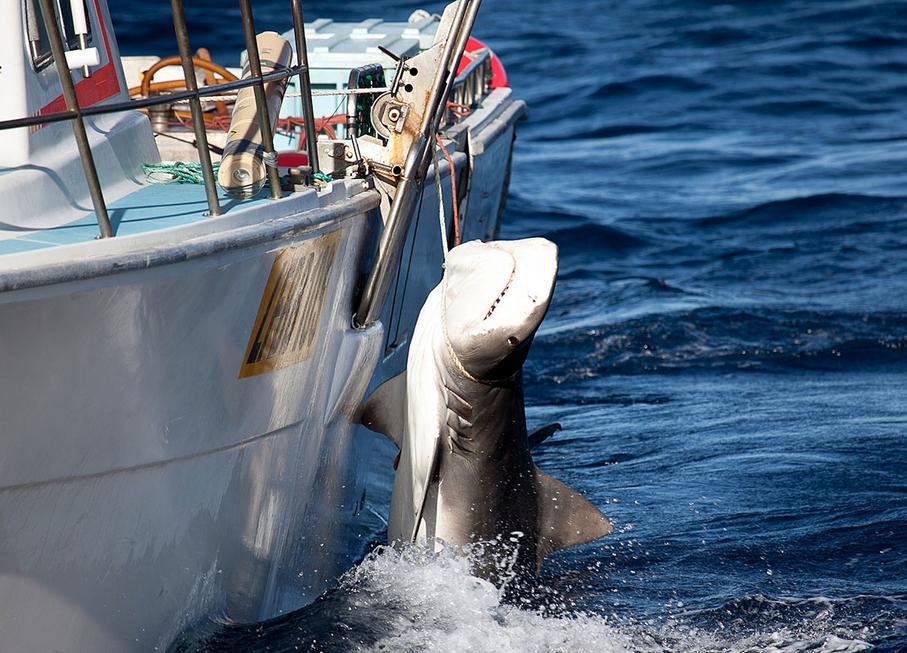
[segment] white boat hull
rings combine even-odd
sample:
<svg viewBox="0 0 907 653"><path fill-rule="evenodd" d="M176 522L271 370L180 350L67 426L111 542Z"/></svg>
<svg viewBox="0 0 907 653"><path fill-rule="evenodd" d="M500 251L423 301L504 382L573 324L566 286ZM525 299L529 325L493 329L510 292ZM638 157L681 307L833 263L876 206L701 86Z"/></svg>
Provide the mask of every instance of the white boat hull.
<svg viewBox="0 0 907 653"><path fill-rule="evenodd" d="M314 599L364 551L364 494L374 439L350 420L367 389L404 368L410 331L424 299L441 275L441 254L434 180L428 180L419 218L414 221L402 268L380 325L361 332L350 327L354 294L380 224L377 193L351 181L317 203L311 194L279 201L264 220L261 207L169 231L8 256L0 275L0 429L0 651L162 651L178 634L206 619L251 623L295 609ZM254 369L247 368L278 257L295 250L322 252L335 247L324 281L316 333L306 354ZM507 184L500 171L509 164L513 127L523 107L501 102L484 135L477 131L471 164L476 171L484 151L495 154L482 180L469 189L463 238L488 236L496 232ZM447 170L442 163L448 221L451 217ZM467 155L454 156L458 169L470 164ZM275 341L287 334L272 325Z"/></svg>
<svg viewBox="0 0 907 653"><path fill-rule="evenodd" d="M361 211L289 238L134 272L0 294L0 345L4 360L0 391L3 436L0 440L0 617L4 650L145 650L164 643L199 615L251 622L314 597L349 562L347 545L338 541L357 511L357 460L366 459L353 439L348 416L369 382L354 370L372 370L378 360L382 330L354 331L348 324L353 288L367 233L367 215ZM337 250L329 273L317 337L306 360L248 378L239 377L262 295L277 253L315 240L322 234L336 234ZM293 597L280 594L292 576Z"/></svg>

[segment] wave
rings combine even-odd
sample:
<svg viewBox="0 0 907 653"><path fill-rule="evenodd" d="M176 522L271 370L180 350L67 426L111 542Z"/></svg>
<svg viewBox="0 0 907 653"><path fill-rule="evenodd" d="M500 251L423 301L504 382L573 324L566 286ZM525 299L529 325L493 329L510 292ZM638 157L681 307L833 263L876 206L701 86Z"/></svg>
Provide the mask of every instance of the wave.
<svg viewBox="0 0 907 653"><path fill-rule="evenodd" d="M762 36L753 30L747 30L724 26L716 26L708 28L684 30L682 33L684 42L688 43L692 42L701 47L716 47L731 45L738 45L761 37Z"/></svg>
<svg viewBox="0 0 907 653"><path fill-rule="evenodd" d="M652 315L604 326L551 334L537 339L528 369L530 375L556 381L609 374L636 374L675 372L700 369L718 370L780 371L794 369L827 370L859 370L880 366L902 366L907 364L907 313L852 313L773 309L743 309L708 307L682 312Z"/></svg>
<svg viewBox="0 0 907 653"><path fill-rule="evenodd" d="M804 97L799 99L775 100L767 102L761 101L744 105L740 107L743 111L780 117L802 119L802 115L813 117L820 115L850 117L873 114L878 111L878 107L870 104L858 102L850 99Z"/></svg>
<svg viewBox="0 0 907 653"><path fill-rule="evenodd" d="M607 139L635 135L659 133L673 131L686 127L687 123L669 124L617 123L590 129L586 127L572 132L561 129L555 131L547 128L539 134L532 137L534 141L542 142L561 141L570 141L582 139Z"/></svg>
<svg viewBox="0 0 907 653"><path fill-rule="evenodd" d="M824 597L775 599L761 596L729 598L715 608L691 609L680 605L663 618L639 620L613 615L606 618L575 608L569 590L540 585L529 599L508 603L502 590L470 574L470 560L447 550L436 553L413 547L398 549L379 547L340 579L338 586L307 607L269 622L248 626L209 625L185 637L170 650L180 653L196 653L220 651L424 652L486 651L532 653L578 652L613 653L771 652L778 653L841 653L866 650L872 637L889 637L892 619L874 617L857 624L850 616L873 614L872 609L887 608L895 617L904 611L898 603L868 596L836 601ZM592 564L585 574L601 574L599 566Z"/></svg>
<svg viewBox="0 0 907 653"><path fill-rule="evenodd" d="M656 74L654 75L645 75L623 81L612 81L599 86L588 95L592 99L613 99L638 95L644 93L653 92L676 93L687 93L705 90L711 88L709 84L704 83L690 77L675 75Z"/></svg>
<svg viewBox="0 0 907 653"><path fill-rule="evenodd" d="M421 652L426 651L474 651L525 652L566 651L610 653L632 650L631 641L599 617L570 612L555 598L549 598L544 607L534 610L521 609L504 601L504 591L470 573L471 560L446 549L439 553L416 547L403 548L379 547L340 579L339 584L311 605L285 617L248 627L208 625L186 637L172 649L176 653L197 653L219 651L279 651L301 650L330 652L365 651Z"/></svg>
<svg viewBox="0 0 907 653"><path fill-rule="evenodd" d="M698 227L712 227L725 225L761 227L777 223L789 224L799 222L814 225L824 221L839 220L852 224L856 215L862 218L874 216L894 216L902 214L907 205L907 199L900 197L888 197L840 193L825 193L801 197L768 202L741 211L724 215L703 218L696 221Z"/></svg>
<svg viewBox="0 0 907 653"><path fill-rule="evenodd" d="M515 223L532 222L534 227L539 224L546 225L565 225L572 226L587 222L588 218L579 213L571 212L553 208L544 208L536 205L531 198L524 197L515 194L508 198L507 212L508 218L512 218Z"/></svg>
<svg viewBox="0 0 907 653"><path fill-rule="evenodd" d="M647 244L645 240L630 233L613 226L591 223L587 223L582 225L549 231L543 236L557 244L561 251L561 257L568 256L574 253L583 257L600 250L619 251L642 247Z"/></svg>

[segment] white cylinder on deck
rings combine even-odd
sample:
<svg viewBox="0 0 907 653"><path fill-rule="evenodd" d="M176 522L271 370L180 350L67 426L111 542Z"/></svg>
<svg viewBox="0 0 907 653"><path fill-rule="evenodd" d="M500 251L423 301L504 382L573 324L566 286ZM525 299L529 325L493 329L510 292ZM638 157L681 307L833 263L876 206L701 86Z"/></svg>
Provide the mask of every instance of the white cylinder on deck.
<svg viewBox="0 0 907 653"><path fill-rule="evenodd" d="M254 91L252 86L239 91L233 110L231 122L218 173L218 183L230 196L249 197L258 193L264 185L267 175ZM275 32L264 32L256 36L263 74L289 67L292 55L292 49L288 41ZM286 86L287 79L265 83L266 103L272 129L276 123ZM244 79L250 76L248 58L245 54L242 62Z"/></svg>

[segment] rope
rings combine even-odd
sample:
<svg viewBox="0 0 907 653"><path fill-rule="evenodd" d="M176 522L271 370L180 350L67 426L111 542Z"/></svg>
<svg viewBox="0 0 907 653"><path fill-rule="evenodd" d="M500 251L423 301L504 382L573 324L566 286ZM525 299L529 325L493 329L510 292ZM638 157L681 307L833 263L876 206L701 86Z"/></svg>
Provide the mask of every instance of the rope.
<svg viewBox="0 0 907 653"><path fill-rule="evenodd" d="M204 179L202 175L201 164L197 162L167 162L163 163L143 163L142 167L149 183L160 184L183 183L204 185ZM326 183L334 181L332 176L321 172L317 172L312 175L315 180ZM216 177L220 163L216 163L211 166Z"/></svg>
<svg viewBox="0 0 907 653"><path fill-rule="evenodd" d="M444 201L440 179L440 172L436 153L433 148L432 155L432 160L439 207L439 218L441 239L442 253L445 263L449 249L449 245L447 237L446 215L444 209Z"/></svg>
<svg viewBox="0 0 907 653"><path fill-rule="evenodd" d="M446 104L447 108L458 117L464 117L470 115L472 111L471 107L469 105L448 101Z"/></svg>
<svg viewBox="0 0 907 653"><path fill-rule="evenodd" d="M459 220L456 184L456 170L452 158L446 149L439 134L436 134L435 137L438 144L449 165L452 196L453 224L454 226L454 242L455 246L460 244Z"/></svg>
<svg viewBox="0 0 907 653"><path fill-rule="evenodd" d="M165 162L163 163L143 163L142 167L149 183L162 184L178 183L203 184L204 180L200 162ZM220 163L215 163L212 167L216 177Z"/></svg>

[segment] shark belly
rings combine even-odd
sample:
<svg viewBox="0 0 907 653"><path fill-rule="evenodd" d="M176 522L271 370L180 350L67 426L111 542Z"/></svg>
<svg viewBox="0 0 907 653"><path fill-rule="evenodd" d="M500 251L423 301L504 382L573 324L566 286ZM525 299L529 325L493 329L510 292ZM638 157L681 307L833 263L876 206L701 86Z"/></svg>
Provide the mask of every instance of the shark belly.
<svg viewBox="0 0 907 653"><path fill-rule="evenodd" d="M430 491L432 469L440 435L437 416L445 411L445 402L437 364L435 357L437 330L432 328L432 320L422 319L423 314L440 313L440 286L432 291L424 304L412 338L407 362L406 395L420 400L406 402L406 419L398 469L394 479L387 539L392 542L433 542L434 536L434 503L427 500L420 514L426 491ZM416 519L420 524L416 530Z"/></svg>
<svg viewBox="0 0 907 653"><path fill-rule="evenodd" d="M497 567L514 554L521 559L535 559L538 513L538 500L534 468L528 447L522 396L519 378L490 389L471 380L453 377L445 379L448 398L448 417L441 429L453 434L442 448L439 471L436 536L450 545L480 543L493 549L492 555L484 557ZM487 569L485 575L495 575L496 569ZM458 398L451 402L451 394Z"/></svg>
<svg viewBox="0 0 907 653"><path fill-rule="evenodd" d="M442 457L437 496L436 517L436 536L438 541L455 546L477 544L489 554L474 558L474 562L483 568L475 570L485 577L497 577L508 565L515 556L522 567L534 568L536 554L537 510L537 496L532 469L527 469L525 474L513 476L513 470L485 462L479 463L458 458L456 454L445 453Z"/></svg>

